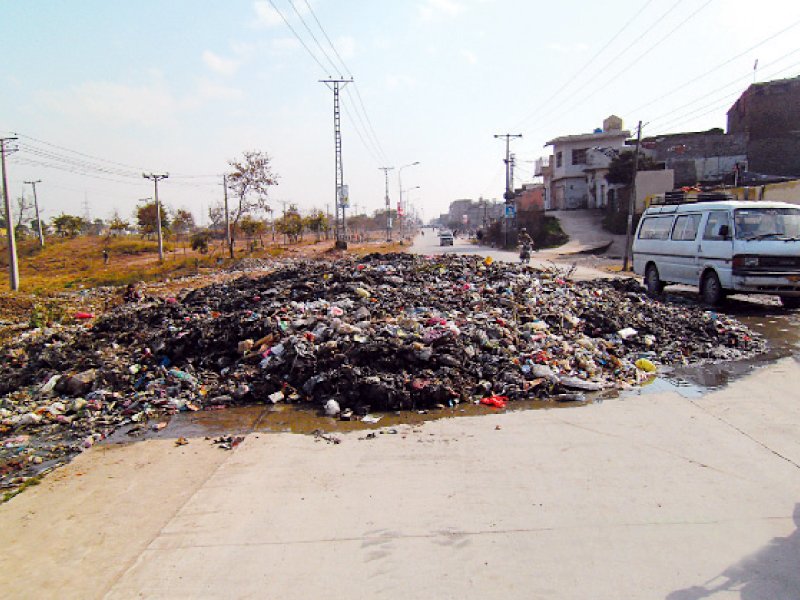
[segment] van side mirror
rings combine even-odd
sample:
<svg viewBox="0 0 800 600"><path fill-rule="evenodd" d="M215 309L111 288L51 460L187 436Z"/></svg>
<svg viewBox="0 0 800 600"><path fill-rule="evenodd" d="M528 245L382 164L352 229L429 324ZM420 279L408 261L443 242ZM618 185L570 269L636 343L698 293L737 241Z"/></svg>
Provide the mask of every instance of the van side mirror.
<svg viewBox="0 0 800 600"><path fill-rule="evenodd" d="M730 230L729 225L725 224L724 224L719 227L718 235L724 239L726 240L730 239Z"/></svg>

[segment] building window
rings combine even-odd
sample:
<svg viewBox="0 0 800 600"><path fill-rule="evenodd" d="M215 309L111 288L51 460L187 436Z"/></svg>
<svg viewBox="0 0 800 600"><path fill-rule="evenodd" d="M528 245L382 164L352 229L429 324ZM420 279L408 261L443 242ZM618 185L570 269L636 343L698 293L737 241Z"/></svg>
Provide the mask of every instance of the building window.
<svg viewBox="0 0 800 600"><path fill-rule="evenodd" d="M587 149L572 149L572 165L579 165L586 164L586 157Z"/></svg>
<svg viewBox="0 0 800 600"><path fill-rule="evenodd" d="M562 167L563 161L563 153L560 151L556 153L556 167L558 168Z"/></svg>

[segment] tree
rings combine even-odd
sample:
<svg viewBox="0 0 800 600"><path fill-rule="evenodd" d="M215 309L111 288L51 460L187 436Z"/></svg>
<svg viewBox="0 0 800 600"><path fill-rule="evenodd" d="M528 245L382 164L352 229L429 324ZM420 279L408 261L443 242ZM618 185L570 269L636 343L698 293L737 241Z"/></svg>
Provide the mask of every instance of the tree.
<svg viewBox="0 0 800 600"><path fill-rule="evenodd" d="M140 233L145 236L149 237L153 235L157 232L157 204L153 201L137 207L136 214L137 222ZM170 221L167 209L162 205L160 210L161 218L161 225L162 231L169 230Z"/></svg>
<svg viewBox="0 0 800 600"><path fill-rule="evenodd" d="M39 223L37 219L32 219L29 224L30 229L38 235L39 227ZM46 222L42 221L41 223L42 233L44 235L49 235L49 227Z"/></svg>
<svg viewBox="0 0 800 600"><path fill-rule="evenodd" d="M612 159L609 165L609 170L605 177L608 183L613 184L630 185L632 181L634 154L631 150L621 153ZM660 167L653 159L641 153L639 155L637 171L643 171L658 170Z"/></svg>
<svg viewBox="0 0 800 600"><path fill-rule="evenodd" d="M84 227L84 219L78 216L74 216L63 213L62 214L52 219L52 224L57 235L61 237L75 237L81 232Z"/></svg>
<svg viewBox="0 0 800 600"><path fill-rule="evenodd" d="M195 222L193 214L189 211L185 209L177 209L173 217L172 228L174 232L180 235L188 234L190 232L195 228Z"/></svg>
<svg viewBox="0 0 800 600"><path fill-rule="evenodd" d="M235 231L243 216L259 210L268 210L268 197L269 187L278 184L278 175L273 172L271 164L271 159L266 153L259 151L244 151L242 159L228 161L233 170L227 175L228 187L237 200L231 212L230 222L232 226L231 230L230 257L234 256Z"/></svg>
<svg viewBox="0 0 800 600"><path fill-rule="evenodd" d="M32 212L34 208L34 202L27 200L24 194L23 194L16 199L16 226L17 228L24 224L25 221L30 219L33 215Z"/></svg>
<svg viewBox="0 0 800 600"><path fill-rule="evenodd" d="M224 205L221 201L209 207L208 215L210 223L210 229L216 231L224 230L225 222L225 214Z"/></svg>
<svg viewBox="0 0 800 600"><path fill-rule="evenodd" d="M322 234L328 230L329 226L327 215L322 211L317 209L312 212L305 220L306 227L311 231L315 233L316 241L320 241Z"/></svg>
<svg viewBox="0 0 800 600"><path fill-rule="evenodd" d="M109 234L112 235L120 235L126 231L130 229L130 223L126 221L121 218L116 210L108 224Z"/></svg>
<svg viewBox="0 0 800 600"><path fill-rule="evenodd" d="M275 226L278 232L287 236L291 242L297 242L303 230L303 220L298 211L296 205L291 205L285 214L275 222Z"/></svg>
<svg viewBox="0 0 800 600"><path fill-rule="evenodd" d="M244 216L238 226L248 239L251 239L257 236L261 241L263 233L266 231L266 223L262 220L256 219L250 216Z"/></svg>
<svg viewBox="0 0 800 600"><path fill-rule="evenodd" d="M211 239L211 233L207 230L201 230L194 233L191 238L191 246L193 250L198 251L202 254L208 253L209 247L209 243Z"/></svg>

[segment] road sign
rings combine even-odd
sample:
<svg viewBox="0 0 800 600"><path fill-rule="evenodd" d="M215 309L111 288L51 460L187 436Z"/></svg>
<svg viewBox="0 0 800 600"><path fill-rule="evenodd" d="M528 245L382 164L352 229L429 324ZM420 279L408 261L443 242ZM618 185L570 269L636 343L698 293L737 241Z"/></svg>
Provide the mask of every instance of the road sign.
<svg viewBox="0 0 800 600"><path fill-rule="evenodd" d="M511 205L507 205L506 207L505 205L505 218L507 219L511 219L515 218L516 214L516 210L515 206Z"/></svg>

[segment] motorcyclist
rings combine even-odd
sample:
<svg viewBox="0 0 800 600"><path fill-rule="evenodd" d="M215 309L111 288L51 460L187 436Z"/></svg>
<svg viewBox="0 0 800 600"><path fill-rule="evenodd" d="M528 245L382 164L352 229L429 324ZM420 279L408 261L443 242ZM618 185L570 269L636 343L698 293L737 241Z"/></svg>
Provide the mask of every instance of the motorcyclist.
<svg viewBox="0 0 800 600"><path fill-rule="evenodd" d="M533 245L533 241L525 228L521 228L518 237L521 249L520 250L520 260L522 263L529 264L531 252Z"/></svg>

